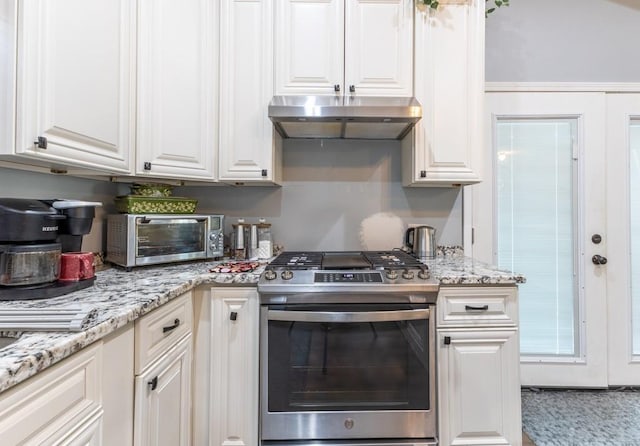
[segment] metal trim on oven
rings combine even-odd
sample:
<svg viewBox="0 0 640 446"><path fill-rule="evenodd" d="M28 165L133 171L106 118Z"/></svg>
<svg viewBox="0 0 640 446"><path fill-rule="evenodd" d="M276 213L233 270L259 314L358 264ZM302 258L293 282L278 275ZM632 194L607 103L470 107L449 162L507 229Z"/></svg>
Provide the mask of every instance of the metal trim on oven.
<svg viewBox="0 0 640 446"><path fill-rule="evenodd" d="M430 318L430 309L417 309L415 310L399 310L385 311L363 312L352 312L334 311L330 312L314 311L300 311L268 310L268 320L275 320L293 322L342 323L381 322L426 319Z"/></svg>
<svg viewBox="0 0 640 446"><path fill-rule="evenodd" d="M316 318L307 311L286 311L270 309L268 305L262 305L260 319L260 412L261 416L260 431L261 445L266 446L413 446L429 446L437 444L436 437L436 410L435 321L429 308L415 310L379 311L364 312L363 320L352 320L348 322L365 322L376 315L388 318L387 313L404 313L404 317L389 319L394 321L403 320L428 319L429 381L429 410L387 411L320 411L296 413L292 412L268 412L268 320L293 321L301 320L310 316ZM319 319L311 322L322 322L326 318L335 317L345 319L354 317L353 312L344 312L344 316L334 316L337 312L320 312ZM296 320L296 315L290 313L300 313Z"/></svg>
<svg viewBox="0 0 640 446"><path fill-rule="evenodd" d="M312 440L296 441L263 441L262 446L437 446L438 441L434 439L427 441L421 441L411 440L407 441L395 440L370 440L360 441L356 440L344 441L316 441Z"/></svg>

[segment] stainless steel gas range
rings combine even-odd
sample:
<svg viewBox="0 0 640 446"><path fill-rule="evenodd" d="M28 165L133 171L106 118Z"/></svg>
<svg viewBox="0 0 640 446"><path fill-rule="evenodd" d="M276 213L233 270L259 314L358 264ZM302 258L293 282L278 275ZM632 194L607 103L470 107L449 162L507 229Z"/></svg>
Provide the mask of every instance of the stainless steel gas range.
<svg viewBox="0 0 640 446"><path fill-rule="evenodd" d="M269 265L258 283L261 307L260 334L260 437L262 446L423 446L436 444L435 345L435 304L439 285L431 276L427 266L402 251L367 252L284 252Z"/></svg>

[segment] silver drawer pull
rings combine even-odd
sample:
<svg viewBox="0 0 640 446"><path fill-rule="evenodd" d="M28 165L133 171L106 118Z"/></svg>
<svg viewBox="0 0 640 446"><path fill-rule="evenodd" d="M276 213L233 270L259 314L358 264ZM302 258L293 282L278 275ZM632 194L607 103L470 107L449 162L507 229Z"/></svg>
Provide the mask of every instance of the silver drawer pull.
<svg viewBox="0 0 640 446"><path fill-rule="evenodd" d="M465 305L465 310L468 311L486 311L490 308L489 307L488 305L478 306Z"/></svg>

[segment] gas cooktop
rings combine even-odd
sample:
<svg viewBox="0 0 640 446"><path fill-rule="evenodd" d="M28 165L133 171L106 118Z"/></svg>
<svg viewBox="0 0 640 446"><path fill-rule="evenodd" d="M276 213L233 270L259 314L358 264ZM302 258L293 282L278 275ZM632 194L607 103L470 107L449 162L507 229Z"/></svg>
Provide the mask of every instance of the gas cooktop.
<svg viewBox="0 0 640 446"><path fill-rule="evenodd" d="M306 252L283 252L269 264L268 269L313 270L322 270L387 269L418 268L428 268L414 257L402 251L395 250L393 251L368 251Z"/></svg>
<svg viewBox="0 0 640 446"><path fill-rule="evenodd" d="M304 252L283 252L270 263L258 282L258 290L264 302L264 296L285 293L289 303L293 294L321 293L325 294L336 293L362 293L383 295L400 294L413 297L431 295L439 289L439 283L431 277L429 267L414 257L402 251L386 251Z"/></svg>

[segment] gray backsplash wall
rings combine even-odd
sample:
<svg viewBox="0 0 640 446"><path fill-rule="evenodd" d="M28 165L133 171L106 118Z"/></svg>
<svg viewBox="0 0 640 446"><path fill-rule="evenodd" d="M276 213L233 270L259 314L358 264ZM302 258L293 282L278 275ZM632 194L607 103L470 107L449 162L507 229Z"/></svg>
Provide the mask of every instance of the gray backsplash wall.
<svg viewBox="0 0 640 446"><path fill-rule="evenodd" d="M174 195L197 198L199 202L197 212L222 213L227 216L226 233L231 232L231 224L241 217L248 222L256 222L261 216L272 224L273 241L290 250L391 249L401 246L404 232L409 224L425 224L436 227L438 244L462 245L462 189L446 188L403 188L401 182L401 156L399 143L394 141L287 140L283 152L283 187L265 186L192 186L174 188ZM0 197L43 198L67 198L102 202L104 206L98 209L91 233L83 240L83 250L104 251L106 232L104 228L106 215L115 211L113 199L116 195L129 193L128 185L63 176L30 172L0 167Z"/></svg>
<svg viewBox="0 0 640 446"><path fill-rule="evenodd" d="M104 224L105 215L110 212L114 212L113 197L121 192L122 188L126 191L128 187L108 182L57 175L37 173L0 167L0 197L17 198L37 198L41 199L54 198L63 198L102 202L104 206L96 209L96 218L92 227L91 233L83 238L83 250L96 252L104 250L105 239Z"/></svg>
<svg viewBox="0 0 640 446"><path fill-rule="evenodd" d="M241 217L253 223L263 216L272 226L274 242L290 250L390 249L401 246L404 233L408 224L425 224L436 227L438 244L462 244L462 194L460 189L446 188L403 188L401 182L401 156L399 143L394 141L300 140L287 140L284 145L283 158L283 187L183 187L175 189L174 195L194 197L199 200L198 212L223 212L227 217L226 233L230 232L232 223Z"/></svg>

